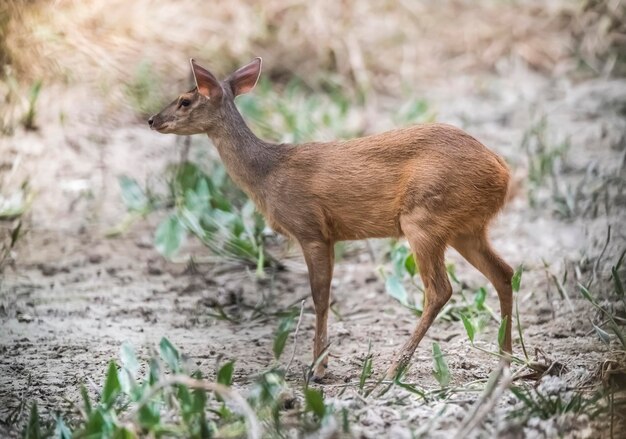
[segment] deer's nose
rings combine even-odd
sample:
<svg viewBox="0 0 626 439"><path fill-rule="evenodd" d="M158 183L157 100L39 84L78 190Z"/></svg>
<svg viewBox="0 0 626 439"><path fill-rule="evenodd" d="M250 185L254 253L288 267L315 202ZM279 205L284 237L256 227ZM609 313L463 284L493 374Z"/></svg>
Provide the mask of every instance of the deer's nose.
<svg viewBox="0 0 626 439"><path fill-rule="evenodd" d="M154 116L153 116L149 118L148 121L149 126L152 126L154 122Z"/></svg>

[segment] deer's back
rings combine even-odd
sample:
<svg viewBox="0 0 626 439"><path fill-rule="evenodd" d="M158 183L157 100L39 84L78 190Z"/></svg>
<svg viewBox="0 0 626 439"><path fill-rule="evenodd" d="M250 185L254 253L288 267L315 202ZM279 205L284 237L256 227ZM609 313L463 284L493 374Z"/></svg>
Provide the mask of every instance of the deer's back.
<svg viewBox="0 0 626 439"><path fill-rule="evenodd" d="M463 224L472 219L485 223L501 208L505 200L509 177L507 167L500 158L467 133L457 128L442 124L424 124L346 141L297 145L288 148L272 179L269 219L276 227L300 238L321 232L330 239L336 240L396 236L403 235L398 222L400 215L418 206L432 212L433 218Z"/></svg>

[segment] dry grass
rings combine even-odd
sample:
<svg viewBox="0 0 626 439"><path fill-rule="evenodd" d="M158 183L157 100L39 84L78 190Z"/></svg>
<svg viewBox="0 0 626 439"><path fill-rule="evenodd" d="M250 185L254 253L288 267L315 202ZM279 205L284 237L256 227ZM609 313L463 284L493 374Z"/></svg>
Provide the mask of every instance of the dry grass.
<svg viewBox="0 0 626 439"><path fill-rule="evenodd" d="M576 40L578 54L587 65L597 72L608 73L614 72L622 75L626 73L626 2L622 0L584 0L580 13L576 15L572 29Z"/></svg>
<svg viewBox="0 0 626 439"><path fill-rule="evenodd" d="M439 2L388 1L384 2L281 0L256 1L240 0L207 3L197 0L169 2L109 0L29 2L8 0L8 9L13 18L7 28L6 53L18 75L25 80L54 77L86 82L128 81L139 61L149 61L162 76L181 77L187 72L186 59L192 56L204 61L218 72L225 72L253 56L262 56L273 78L295 74L314 86L327 84L356 85L362 90L382 89L392 94L401 94L403 86L463 73L499 69L502 64L521 60L533 68L545 71L568 67L571 45L567 28L577 8L570 3L529 1L495 1L477 3L458 0Z"/></svg>

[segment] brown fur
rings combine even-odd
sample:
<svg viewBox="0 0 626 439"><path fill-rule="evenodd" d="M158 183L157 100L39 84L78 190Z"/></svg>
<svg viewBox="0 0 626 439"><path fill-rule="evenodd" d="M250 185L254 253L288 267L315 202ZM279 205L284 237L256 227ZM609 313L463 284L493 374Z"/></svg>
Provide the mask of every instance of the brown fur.
<svg viewBox="0 0 626 439"><path fill-rule="evenodd" d="M487 238L487 225L506 202L510 173L504 161L470 135L455 127L443 124L423 124L350 140L296 145L267 143L259 139L249 130L233 103L235 95L252 89L260 73L261 61L256 59L220 83L205 69L192 62L197 89L182 96L149 121L154 130L183 134L207 133L212 139L229 174L253 200L274 229L297 240L301 245L308 268L316 315L315 357L320 356L327 344L327 323L330 286L334 262L333 245L336 241L383 237L406 237L414 253L425 288L426 304L422 318L410 339L400 351L388 372L390 378L408 362L420 341L452 293L445 268L444 253L447 246L453 246L494 284L499 296L502 316L508 319L504 350L511 353L512 269L492 250ZM314 373L321 379L327 366L326 357ZM191 100L190 105L182 108L181 99Z"/></svg>

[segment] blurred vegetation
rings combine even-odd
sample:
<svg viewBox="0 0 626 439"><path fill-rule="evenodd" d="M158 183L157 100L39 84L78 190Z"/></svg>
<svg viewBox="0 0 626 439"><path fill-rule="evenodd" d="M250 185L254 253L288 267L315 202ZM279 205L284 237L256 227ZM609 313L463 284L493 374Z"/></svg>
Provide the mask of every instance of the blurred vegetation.
<svg viewBox="0 0 626 439"><path fill-rule="evenodd" d="M133 109L140 117L145 118L160 111L165 104L166 100L160 88L160 78L150 63L146 61L142 61L138 66L134 75L125 87L125 95L129 100Z"/></svg>
<svg viewBox="0 0 626 439"><path fill-rule="evenodd" d="M626 75L626 3L622 1L600 0L583 0L579 11L576 15L572 31L576 44L576 49L583 62L595 72L620 76Z"/></svg>
<svg viewBox="0 0 626 439"><path fill-rule="evenodd" d="M27 183L24 183L19 190L6 194L0 185L0 276L8 266L12 265L15 257L15 250L18 242L26 232L22 218L27 212L33 200L33 194L30 190Z"/></svg>
<svg viewBox="0 0 626 439"><path fill-rule="evenodd" d="M294 76L306 79L307 85L319 88L343 86L361 93L376 89L399 95L404 85L447 76L439 67L446 62L455 73L494 69L497 60L505 57L521 59L534 69L547 73L576 55L594 69L621 74L624 58L626 10L624 3L607 0L587 0L529 7L524 1L471 3L448 0L441 2L349 2L295 0L289 4L276 0L261 3L242 0L222 2L208 14L201 14L203 3L197 0L184 0L171 4L140 0L129 3L124 1L56 2L8 0L0 8L0 59L6 64L10 64L20 77L30 81L53 76L91 82L107 80L129 83L135 74L130 67L142 60L149 62L157 72L175 78L188 67L186 61L190 55L210 62L209 67L220 72L230 71L252 56L263 56L272 80ZM438 37L436 44L420 44L435 33ZM573 44L562 44L565 35ZM388 50L402 45L406 50ZM481 23L481 31L476 31L476 23ZM453 21L455 26L440 26Z"/></svg>
<svg viewBox="0 0 626 439"><path fill-rule="evenodd" d="M178 251L188 234L193 235L223 262L243 262L254 265L261 276L265 265L276 261L264 250L264 236L265 224L259 213L254 210L254 205L227 177L223 166L215 164L210 172L206 172L196 165L188 161L169 166L165 173L168 188L166 193L156 194L150 187L142 188L137 181L127 176L120 176L119 181L122 198L130 215L109 234L123 233L132 222L157 210L165 211L166 216L155 231L154 246L166 258L172 258Z"/></svg>

